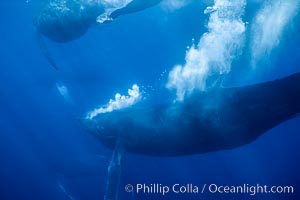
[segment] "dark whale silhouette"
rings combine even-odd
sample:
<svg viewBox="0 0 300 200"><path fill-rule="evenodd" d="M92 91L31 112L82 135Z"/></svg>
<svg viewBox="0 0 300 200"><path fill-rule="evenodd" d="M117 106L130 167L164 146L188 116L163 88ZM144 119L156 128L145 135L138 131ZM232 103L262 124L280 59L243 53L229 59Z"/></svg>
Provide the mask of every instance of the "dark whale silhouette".
<svg viewBox="0 0 300 200"><path fill-rule="evenodd" d="M96 25L98 17L104 15L101 23L109 23L119 16L140 11L155 5L163 0L134 0L127 4L125 7L109 9L105 7L104 1L74 0L39 0L35 7L35 16L33 20L36 30L37 41L41 51L51 66L56 70L58 70L58 66L48 50L41 34L52 40L61 43L69 42L79 38L85 34L89 28Z"/></svg>
<svg viewBox="0 0 300 200"><path fill-rule="evenodd" d="M295 116L300 112L300 72L288 77L272 81L249 86L229 88L214 88L204 92L197 92L187 98L183 102L179 102L162 105L158 105L148 108L142 108L137 104L130 108L125 109L99 115L91 120L86 119L84 123L88 126L91 133L99 139L103 144L112 149L115 147L116 142L120 142L125 151L141 154L157 156L174 156L196 154L235 148L249 143L255 140L261 135L270 129Z"/></svg>
<svg viewBox="0 0 300 200"><path fill-rule="evenodd" d="M87 32L89 28L97 24L97 18L102 14L107 14L108 20L104 20L104 22L102 23L109 22L122 15L140 11L157 4L163 0L134 0L129 3L124 7L112 9L111 12L106 10L104 1L75 0L40 0L42 1L39 5L36 12L33 22L38 32L44 35L50 39L57 42L68 42L79 38Z"/></svg>
<svg viewBox="0 0 300 200"><path fill-rule="evenodd" d="M71 41L80 37L86 33L89 27L96 23L97 16L104 12L104 7L97 3L97 1L91 2L79 0L48 0L40 5L36 15L33 20L33 22L38 32L44 35L50 39L57 42L66 42Z"/></svg>

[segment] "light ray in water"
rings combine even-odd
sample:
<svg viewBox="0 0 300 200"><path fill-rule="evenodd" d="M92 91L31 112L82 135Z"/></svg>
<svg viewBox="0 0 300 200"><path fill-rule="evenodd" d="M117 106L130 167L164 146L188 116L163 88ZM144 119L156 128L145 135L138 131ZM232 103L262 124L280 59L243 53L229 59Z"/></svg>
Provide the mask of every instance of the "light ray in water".
<svg viewBox="0 0 300 200"><path fill-rule="evenodd" d="M75 198L69 194L69 193L66 188L65 188L60 180L58 180L57 184L59 188L66 196L69 200L75 200Z"/></svg>

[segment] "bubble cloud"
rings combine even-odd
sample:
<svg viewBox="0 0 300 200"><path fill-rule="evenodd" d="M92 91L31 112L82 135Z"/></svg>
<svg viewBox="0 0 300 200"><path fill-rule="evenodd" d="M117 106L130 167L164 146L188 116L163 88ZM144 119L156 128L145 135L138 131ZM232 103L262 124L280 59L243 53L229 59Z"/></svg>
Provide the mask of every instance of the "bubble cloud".
<svg viewBox="0 0 300 200"><path fill-rule="evenodd" d="M246 3L246 0L215 0L213 7L208 7L203 13L210 14L208 24L207 23L208 31L203 34L198 44L191 47L186 53L184 65L177 65L170 71L167 85L167 89L176 90L177 100L183 100L185 96L191 93L195 90L204 90L209 86L207 83L209 78L221 75L222 74L230 72L231 68L231 63L235 56L239 54L243 46L245 27L242 17Z"/></svg>
<svg viewBox="0 0 300 200"><path fill-rule="evenodd" d="M271 54L272 49L276 47L280 43L280 39L283 33L285 28L297 13L299 8L300 1L296 0L287 0L283 1L273 0L271 1L266 1L261 10L257 14L255 18L251 29L252 33L251 49L252 55L252 65L255 66L257 61L265 55Z"/></svg>
<svg viewBox="0 0 300 200"><path fill-rule="evenodd" d="M86 118L88 119L92 119L98 115L99 114L111 112L115 110L118 110L129 107L133 105L138 102L141 98L141 94L139 88L140 87L136 84L134 84L131 89L128 89L128 95L122 95L119 93L118 92L115 96L115 99L110 99L108 103L105 106L97 108L87 114Z"/></svg>

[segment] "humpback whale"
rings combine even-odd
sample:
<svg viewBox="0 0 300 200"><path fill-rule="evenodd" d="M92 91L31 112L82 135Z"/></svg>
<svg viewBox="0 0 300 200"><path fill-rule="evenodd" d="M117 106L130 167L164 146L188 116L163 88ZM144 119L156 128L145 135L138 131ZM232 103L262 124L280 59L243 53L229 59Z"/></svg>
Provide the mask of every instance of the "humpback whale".
<svg viewBox="0 0 300 200"><path fill-rule="evenodd" d="M107 113L103 113L98 115L92 119L85 119L84 122L90 132L102 142L106 146L112 149L120 142L125 151L140 154L155 156L176 156L198 154L216 151L236 148L249 143L255 140L264 133L283 122L296 116L300 111L300 72L296 74L277 80L246 86L229 88L219 87L212 88L205 91L200 91L196 92L181 102L176 102L148 107L142 106L137 103L132 107Z"/></svg>
<svg viewBox="0 0 300 200"><path fill-rule="evenodd" d="M37 13L33 20L33 24L34 24L38 32L42 34L52 40L58 42L66 42L71 41L80 37L86 33L89 27L96 23L96 17L104 11L104 7L96 1L70 0L49 0L43 2L36 11Z"/></svg>
<svg viewBox="0 0 300 200"><path fill-rule="evenodd" d="M79 38L87 32L89 28L97 24L97 19L99 23L104 23L109 22L122 15L140 11L153 6L161 2L163 0L119 0L115 1L103 0L96 1L84 0L40 0L42 1L36 10L36 15L33 20L33 22L38 32L54 41L62 43L71 41Z"/></svg>
<svg viewBox="0 0 300 200"><path fill-rule="evenodd" d="M163 0L119 0L115 1L105 0L94 1L86 0L40 0L35 9L36 14L33 20L33 23L36 28L37 41L41 51L51 66L56 70L58 70L57 64L49 52L41 35L43 35L56 42L65 43L79 38L85 34L91 26L95 26L97 22L101 24L110 22L121 15L137 12L160 3Z"/></svg>

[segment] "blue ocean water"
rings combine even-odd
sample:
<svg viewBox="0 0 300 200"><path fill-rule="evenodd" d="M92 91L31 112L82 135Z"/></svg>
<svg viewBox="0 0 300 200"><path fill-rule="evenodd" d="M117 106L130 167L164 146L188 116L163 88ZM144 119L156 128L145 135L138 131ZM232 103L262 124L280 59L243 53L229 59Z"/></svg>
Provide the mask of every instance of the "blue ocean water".
<svg viewBox="0 0 300 200"><path fill-rule="evenodd" d="M104 147L100 142L90 135L80 120L88 111L99 105L104 104L117 92L125 93L135 82L143 87L146 94L156 102L167 102L176 95L165 89L169 71L177 64L184 64L187 47L193 44L192 38L198 41L207 30L209 15L202 13L208 5L213 5L213 1L192 1L179 9L169 10L160 5L135 13L122 16L111 23L91 28L83 37L69 43L61 44L45 39L47 47L59 67L59 71L55 71L49 64L43 55L36 40L35 28L32 22L33 15L31 2L11 0L0 2L0 13L1 25L0 40L1 46L0 53L1 79L0 91L0 199L35 199L39 200L66 199L104 199L107 177L107 168L111 159L112 151ZM300 177L299 171L300 161L299 142L300 118L297 117L283 123L264 134L255 141L236 149L182 157L155 157L130 154L125 154L122 170L119 199L289 199L299 199ZM250 65L251 43L251 24L263 5L262 1L248 1L243 18L246 23L246 33L244 41L243 53L234 59L226 82L227 86L245 85L275 79L299 72L300 53L299 25L300 17L298 12L287 22L274 48L254 67ZM294 194L212 194L208 192L201 194L139 194L127 193L124 189L126 184L153 184L172 185L176 183L183 185L192 184L200 187L205 184L230 185L248 185L294 186ZM57 89L57 85L67 87L67 95L63 97ZM276 33L276 27L270 27Z"/></svg>

